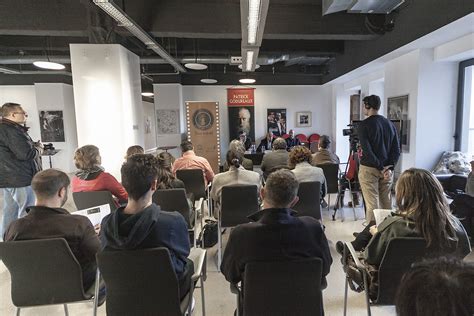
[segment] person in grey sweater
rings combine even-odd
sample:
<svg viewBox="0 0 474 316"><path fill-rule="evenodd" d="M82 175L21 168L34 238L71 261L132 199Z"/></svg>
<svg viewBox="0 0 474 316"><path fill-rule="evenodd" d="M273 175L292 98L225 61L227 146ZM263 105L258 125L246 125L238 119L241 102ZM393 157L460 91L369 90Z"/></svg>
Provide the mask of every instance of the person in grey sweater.
<svg viewBox="0 0 474 316"><path fill-rule="evenodd" d="M263 174L265 180L271 172L279 168L288 168L288 152L286 151L287 145L286 140L282 138L278 138L273 141L273 146L272 144L273 151L265 154L262 161L261 168Z"/></svg>
<svg viewBox="0 0 474 316"><path fill-rule="evenodd" d="M297 146L292 149L289 155L289 164L290 168L294 168L292 171L295 175L299 183L304 182L316 181L321 183L321 194L320 196L321 200L324 198L327 191L325 175L322 169L311 165L312 157L311 151L307 148L303 146Z"/></svg>

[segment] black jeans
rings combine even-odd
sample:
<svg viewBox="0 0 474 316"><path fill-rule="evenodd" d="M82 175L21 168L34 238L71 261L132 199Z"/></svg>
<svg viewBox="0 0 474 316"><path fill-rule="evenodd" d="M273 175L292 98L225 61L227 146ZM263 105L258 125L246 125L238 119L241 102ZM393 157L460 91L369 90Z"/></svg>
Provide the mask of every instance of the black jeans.
<svg viewBox="0 0 474 316"><path fill-rule="evenodd" d="M178 276L179 289L180 295L180 299L182 300L188 293L190 289L191 285L191 278L194 273L194 266L193 261L189 260L191 259L186 258L186 262L185 269L182 274Z"/></svg>
<svg viewBox="0 0 474 316"><path fill-rule="evenodd" d="M356 251L360 251L364 249L368 244L372 238L372 234L370 232L370 227L376 224L374 220L368 223L368 224L364 229L364 230L359 233L355 240L351 242L353 246Z"/></svg>

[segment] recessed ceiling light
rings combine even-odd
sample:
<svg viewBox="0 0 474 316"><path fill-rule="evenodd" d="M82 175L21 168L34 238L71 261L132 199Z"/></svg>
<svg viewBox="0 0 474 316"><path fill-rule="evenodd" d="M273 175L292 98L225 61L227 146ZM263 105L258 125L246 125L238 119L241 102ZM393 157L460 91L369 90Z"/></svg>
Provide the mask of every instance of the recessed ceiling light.
<svg viewBox="0 0 474 316"><path fill-rule="evenodd" d="M204 70L208 68L208 66L204 64L196 63L186 63L184 66L189 69L194 70Z"/></svg>
<svg viewBox="0 0 474 316"><path fill-rule="evenodd" d="M256 64L255 69L259 69L260 67L260 65L258 64ZM241 69L242 69L242 64L238 65L238 68Z"/></svg>
<svg viewBox="0 0 474 316"><path fill-rule="evenodd" d="M65 66L61 64L53 62L45 61L37 61L33 62L33 65L39 68L45 69L56 70L60 70L65 69Z"/></svg>
<svg viewBox="0 0 474 316"><path fill-rule="evenodd" d="M211 84L217 83L217 80L215 79L205 78L200 80L202 83Z"/></svg>
<svg viewBox="0 0 474 316"><path fill-rule="evenodd" d="M141 95L147 97L153 97L154 95L154 93L152 92L142 92Z"/></svg>
<svg viewBox="0 0 474 316"><path fill-rule="evenodd" d="M251 84L256 82L256 80L255 79L247 78L242 78L244 79L240 79L239 82L245 84Z"/></svg>

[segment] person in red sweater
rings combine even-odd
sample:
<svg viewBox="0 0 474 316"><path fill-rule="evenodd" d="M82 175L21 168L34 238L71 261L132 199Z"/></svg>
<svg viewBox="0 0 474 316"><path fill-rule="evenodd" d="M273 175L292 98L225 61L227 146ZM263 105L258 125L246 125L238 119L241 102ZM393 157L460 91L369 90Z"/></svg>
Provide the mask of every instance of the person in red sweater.
<svg viewBox="0 0 474 316"><path fill-rule="evenodd" d="M75 192L100 191L109 191L117 198L119 203L126 203L128 199L128 195L124 188L117 180L114 176L104 171L104 169L101 165L101 158L98 147L92 145L86 145L75 150L74 160L75 166L79 169L76 173L72 180L72 191Z"/></svg>

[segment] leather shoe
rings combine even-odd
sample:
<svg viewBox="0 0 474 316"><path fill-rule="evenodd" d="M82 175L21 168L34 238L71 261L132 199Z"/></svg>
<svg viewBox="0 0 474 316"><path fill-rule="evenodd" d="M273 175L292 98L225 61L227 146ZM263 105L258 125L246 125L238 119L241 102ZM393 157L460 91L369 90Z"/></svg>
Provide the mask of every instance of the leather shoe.
<svg viewBox="0 0 474 316"><path fill-rule="evenodd" d="M344 243L341 241L337 241L335 247L337 252L342 256L344 251Z"/></svg>
<svg viewBox="0 0 474 316"><path fill-rule="evenodd" d="M357 236L361 233L357 232L353 232L353 235L356 239L357 237Z"/></svg>

